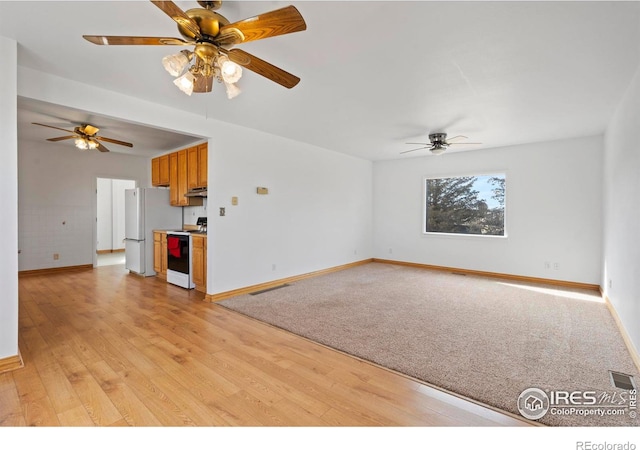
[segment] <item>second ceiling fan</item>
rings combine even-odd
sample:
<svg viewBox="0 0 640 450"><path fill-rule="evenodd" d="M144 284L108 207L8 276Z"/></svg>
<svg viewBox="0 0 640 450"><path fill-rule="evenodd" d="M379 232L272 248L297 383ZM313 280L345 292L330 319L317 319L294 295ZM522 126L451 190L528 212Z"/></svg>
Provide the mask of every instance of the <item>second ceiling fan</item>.
<svg viewBox="0 0 640 450"><path fill-rule="evenodd" d="M281 69L240 49L232 48L234 45L305 30L307 25L295 6L289 6L232 23L216 11L221 5L223 1L197 1L201 7L184 11L171 1L155 1L150 1L177 23L181 38L171 37L118 36L84 35L85 40L98 45L154 45L193 46L193 50L183 50L176 54L163 58L163 65L170 74L177 77L174 82L182 91L189 95L193 92L211 92L214 78L226 85L228 97L232 98L240 92L235 84L240 77L244 67L287 88L293 88L301 79Z"/></svg>

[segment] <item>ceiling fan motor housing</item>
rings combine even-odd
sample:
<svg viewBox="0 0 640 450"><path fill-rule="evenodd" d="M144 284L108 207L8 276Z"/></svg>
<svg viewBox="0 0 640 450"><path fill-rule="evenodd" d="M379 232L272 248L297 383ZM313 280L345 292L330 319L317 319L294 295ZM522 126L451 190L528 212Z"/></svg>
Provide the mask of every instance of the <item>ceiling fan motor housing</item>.
<svg viewBox="0 0 640 450"><path fill-rule="evenodd" d="M433 133L429 135L430 142L435 145L445 146L447 145L446 138L447 134L445 133Z"/></svg>
<svg viewBox="0 0 640 450"><path fill-rule="evenodd" d="M185 14L196 22L200 30L201 34L210 37L216 37L219 33L221 27L229 24L230 22L223 16L209 9L195 8L185 11ZM187 28L179 24L178 25L178 30L180 34L188 40L192 40L196 38Z"/></svg>

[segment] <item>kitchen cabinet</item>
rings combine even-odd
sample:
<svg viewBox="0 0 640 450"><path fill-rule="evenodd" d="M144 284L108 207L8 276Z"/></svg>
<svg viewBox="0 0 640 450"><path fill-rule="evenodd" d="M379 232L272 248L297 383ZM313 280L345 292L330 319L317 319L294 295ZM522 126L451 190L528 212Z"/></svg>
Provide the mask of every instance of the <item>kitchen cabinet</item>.
<svg viewBox="0 0 640 450"><path fill-rule="evenodd" d="M170 164L169 155L164 155L152 159L152 185L155 187L166 187L170 185Z"/></svg>
<svg viewBox="0 0 640 450"><path fill-rule="evenodd" d="M200 206L204 204L203 197L184 197L190 189L206 188L208 181L208 143L198 145L151 159L152 185L156 187L170 187L170 205L175 206Z"/></svg>
<svg viewBox="0 0 640 450"><path fill-rule="evenodd" d="M206 293L207 257L206 258L207 250L207 238L204 236L193 235L192 238L192 280L197 291Z"/></svg>
<svg viewBox="0 0 640 450"><path fill-rule="evenodd" d="M198 187L207 187L208 183L208 146L207 142L202 144L198 145Z"/></svg>
<svg viewBox="0 0 640 450"><path fill-rule="evenodd" d="M159 278L166 279L167 265L167 236L166 232L154 232L154 270Z"/></svg>
<svg viewBox="0 0 640 450"><path fill-rule="evenodd" d="M187 185L188 189L203 188L207 187L208 167L208 144L204 143L187 149L188 169L188 181Z"/></svg>
<svg viewBox="0 0 640 450"><path fill-rule="evenodd" d="M188 149L184 149L170 154L169 153L170 184L170 204L173 206L199 206L203 205L203 197L184 197L188 190Z"/></svg>

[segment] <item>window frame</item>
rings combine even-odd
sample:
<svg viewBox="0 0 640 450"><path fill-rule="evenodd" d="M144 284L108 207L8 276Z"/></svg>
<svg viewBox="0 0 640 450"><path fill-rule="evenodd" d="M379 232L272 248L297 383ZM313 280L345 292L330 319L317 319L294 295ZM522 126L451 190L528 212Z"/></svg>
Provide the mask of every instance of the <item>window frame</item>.
<svg viewBox="0 0 640 450"><path fill-rule="evenodd" d="M421 234L424 236L433 236L453 238L491 238L504 239L508 238L507 217L507 211L508 195L507 190L508 178L508 174L507 170L497 170L486 172L449 175L426 175L422 177L422 205L421 228ZM456 233L431 231L427 231L427 203L428 199L427 186L427 180L468 177L483 177L498 176L503 175L505 181L504 206L503 222L504 228L503 235L478 234L464 233Z"/></svg>

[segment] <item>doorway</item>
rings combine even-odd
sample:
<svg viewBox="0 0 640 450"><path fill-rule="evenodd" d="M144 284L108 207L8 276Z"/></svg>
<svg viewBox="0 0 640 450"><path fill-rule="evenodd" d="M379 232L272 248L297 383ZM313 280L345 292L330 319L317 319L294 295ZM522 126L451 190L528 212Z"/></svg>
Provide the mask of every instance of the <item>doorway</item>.
<svg viewBox="0 0 640 450"><path fill-rule="evenodd" d="M125 190L136 188L136 180L104 178L97 178L96 192L97 198L96 203L97 207L96 214L96 233L94 267L118 264L125 264L124 242L125 236L125 199Z"/></svg>

